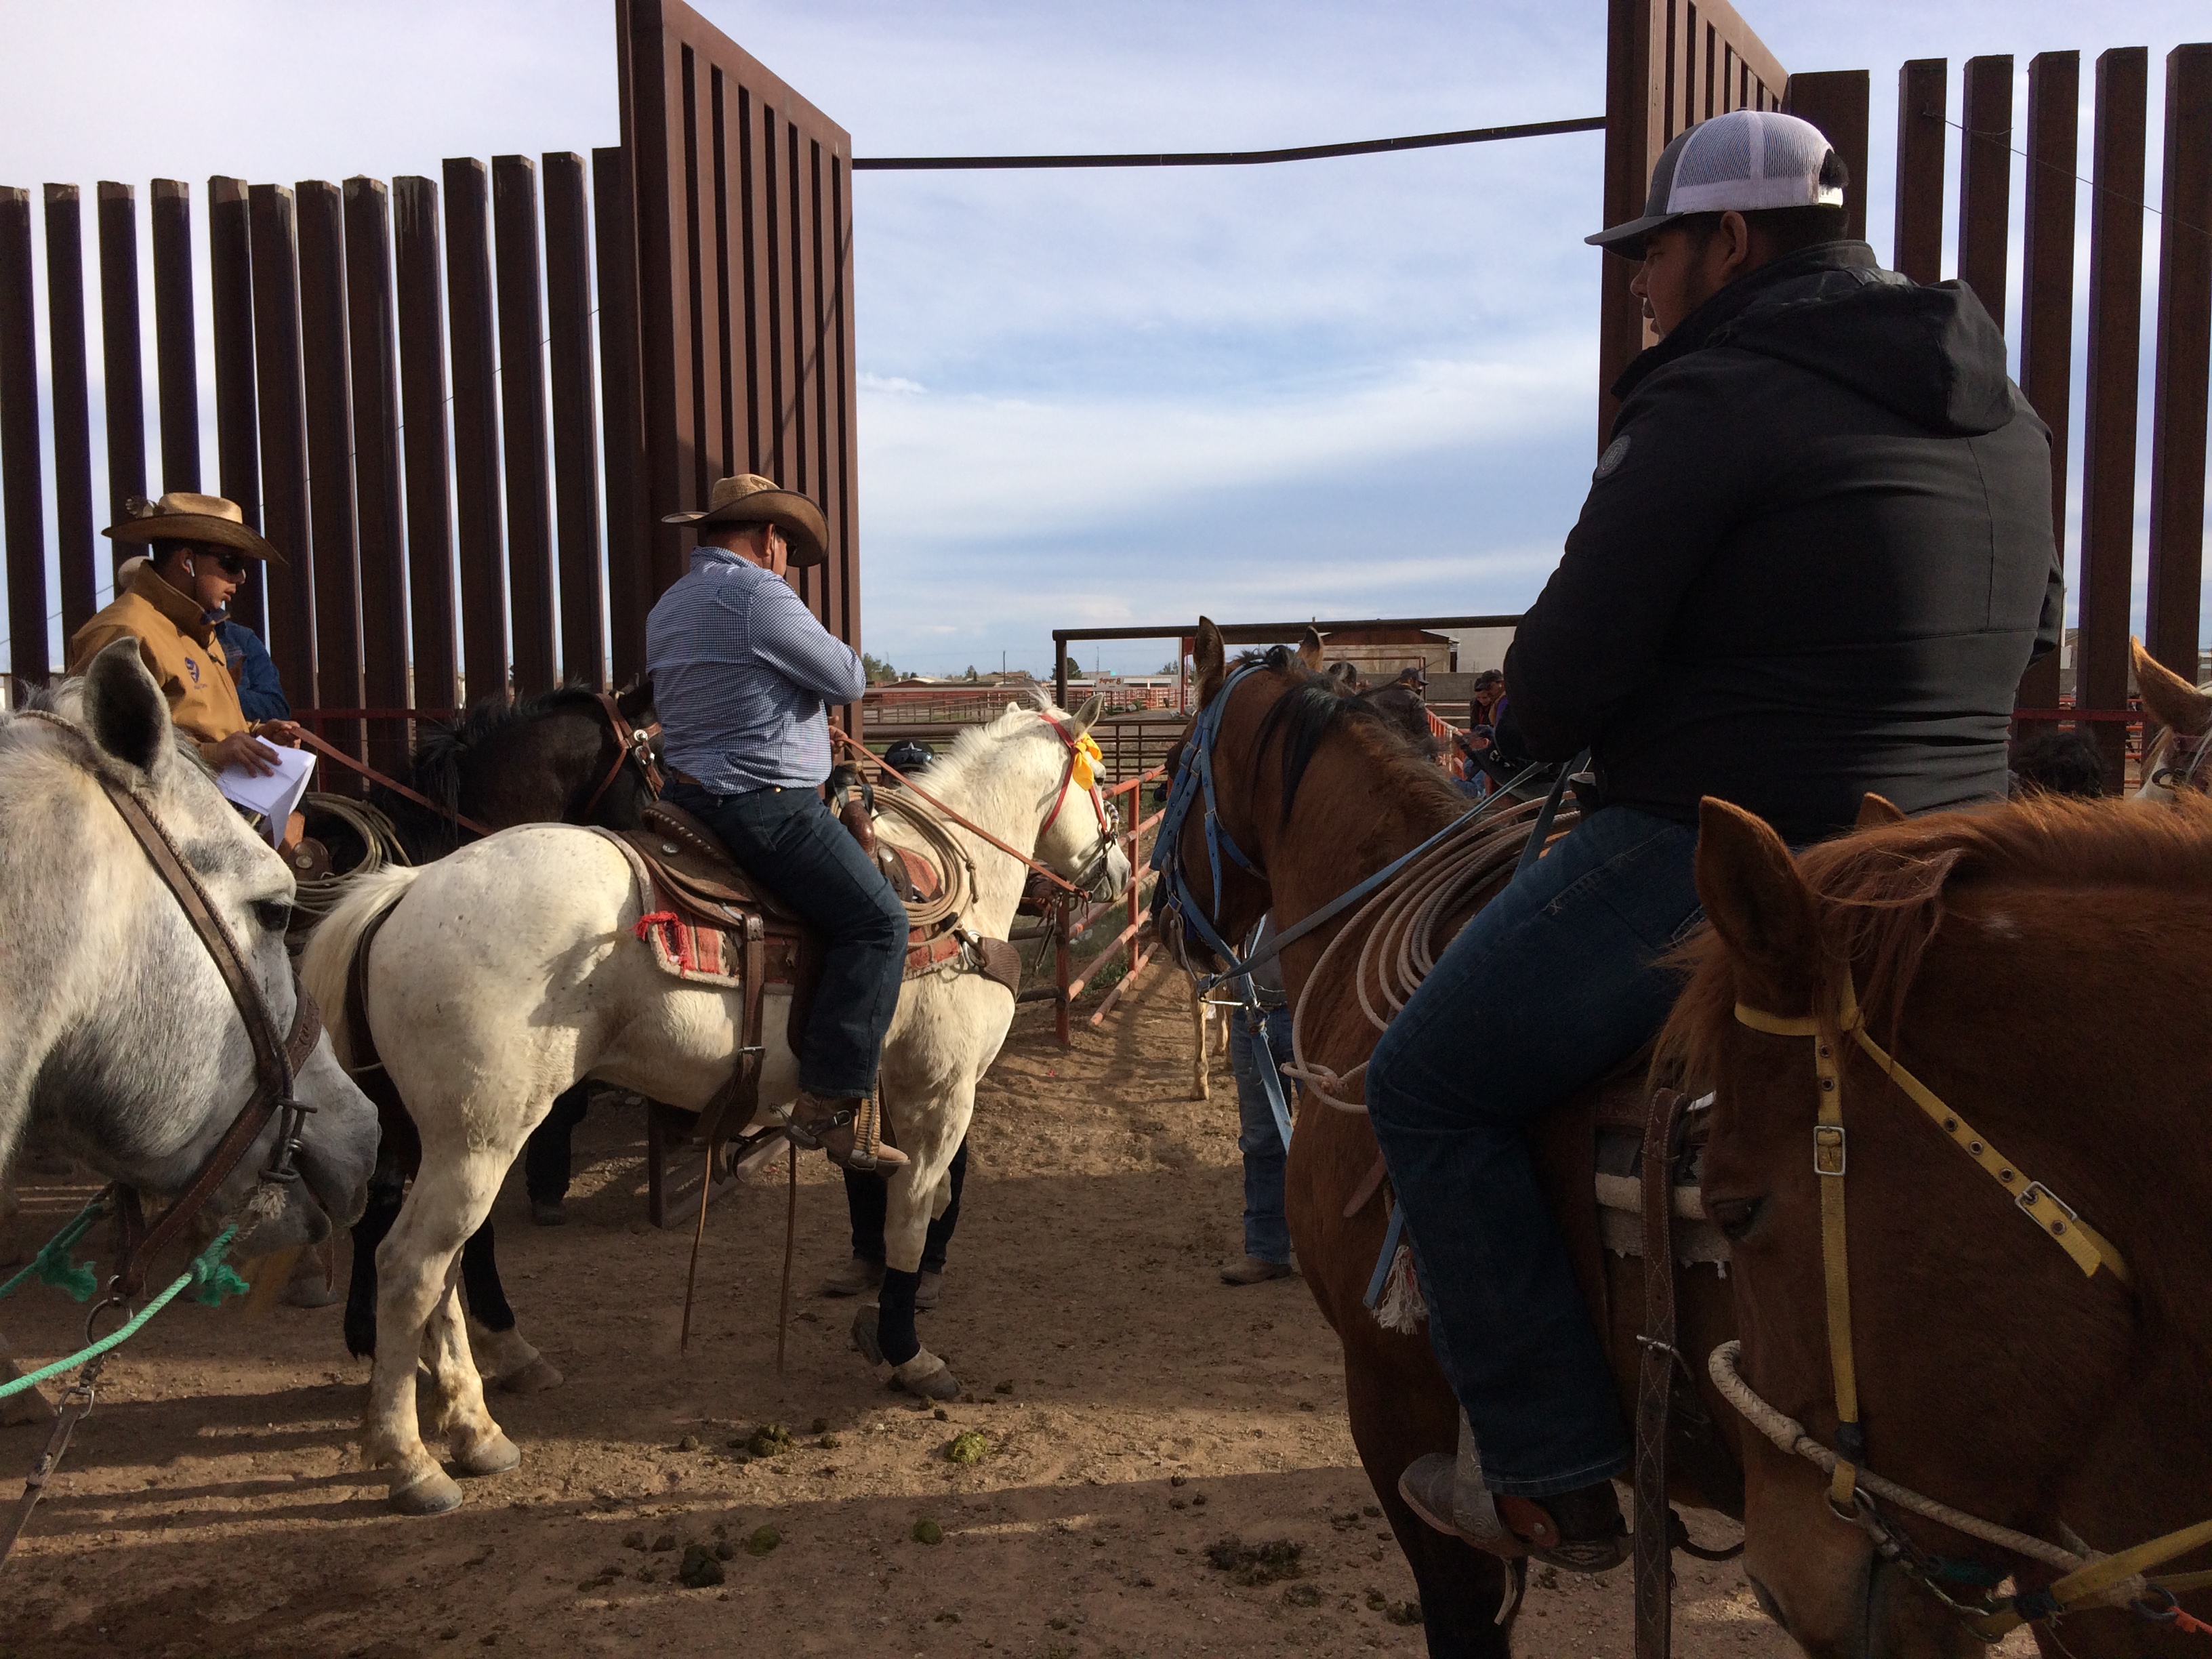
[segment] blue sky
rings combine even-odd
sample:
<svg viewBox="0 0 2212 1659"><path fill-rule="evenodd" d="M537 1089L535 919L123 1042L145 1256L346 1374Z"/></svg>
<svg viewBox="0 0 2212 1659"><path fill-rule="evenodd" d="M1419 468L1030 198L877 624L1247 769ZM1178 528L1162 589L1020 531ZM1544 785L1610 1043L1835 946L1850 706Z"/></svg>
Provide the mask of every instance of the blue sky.
<svg viewBox="0 0 2212 1659"><path fill-rule="evenodd" d="M865 628L871 649L925 672L1047 662L1050 628L1179 618L1516 611L1538 591L1580 502L1594 447L1598 253L1579 241L1600 220L1600 134L1262 168L1042 173L862 175L855 184ZM1267 147L1602 112L1604 12L1601 4L1256 3L1068 5L710 0L700 9L851 131L860 155ZM0 183L185 177L225 172L276 179L434 171L442 156L592 147L617 137L610 3L108 4L38 8L14 0L1 73ZM1744 4L1785 66L1874 71L1872 241L1887 258L1896 66L1907 57L1948 56L1954 81L1966 56L2062 48L2152 47L2151 199L2155 202L2162 52L2210 33L2202 4ZM1107 666L1157 666L1162 646L1107 650Z"/></svg>

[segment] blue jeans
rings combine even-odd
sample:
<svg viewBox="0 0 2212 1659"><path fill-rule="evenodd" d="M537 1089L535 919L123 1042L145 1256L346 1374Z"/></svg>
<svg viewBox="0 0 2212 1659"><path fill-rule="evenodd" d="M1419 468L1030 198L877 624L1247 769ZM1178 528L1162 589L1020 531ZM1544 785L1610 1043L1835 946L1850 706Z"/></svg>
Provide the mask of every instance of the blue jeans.
<svg viewBox="0 0 2212 1659"><path fill-rule="evenodd" d="M1255 1042L1245 1010L1230 1012L1230 1058L1237 1085L1240 1121L1238 1148L1243 1156L1244 1176L1244 1247L1247 1256L1286 1265L1291 1259L1291 1243L1285 1209L1285 1170L1286 1153L1279 1126L1264 1091ZM1291 1057L1291 1010L1285 1007L1267 1011L1263 1017L1277 1063ZM1290 1080L1284 1079L1286 1104L1293 1099Z"/></svg>
<svg viewBox="0 0 2212 1659"><path fill-rule="evenodd" d="M871 1094L874 1090L882 1042L895 1013L902 981L908 928L904 906L878 869L813 789L768 787L723 797L678 781L665 791L667 799L701 818L721 838L740 866L820 934L825 957L799 1054L801 1087L821 1098L848 1098Z"/></svg>
<svg viewBox="0 0 2212 1659"><path fill-rule="evenodd" d="M1479 1442L1487 1484L1495 1491L1537 1498L1590 1485L1625 1468L1630 1451L1603 1350L1576 1282L1523 1132L1535 1114L1632 1056L1664 1021L1681 981L1658 960L1701 915L1693 881L1694 827L1617 806L1596 811L1477 915L1452 942L1377 1044L1364 1081L1372 1123L1401 1205L1429 1311L1429 1338Z"/></svg>

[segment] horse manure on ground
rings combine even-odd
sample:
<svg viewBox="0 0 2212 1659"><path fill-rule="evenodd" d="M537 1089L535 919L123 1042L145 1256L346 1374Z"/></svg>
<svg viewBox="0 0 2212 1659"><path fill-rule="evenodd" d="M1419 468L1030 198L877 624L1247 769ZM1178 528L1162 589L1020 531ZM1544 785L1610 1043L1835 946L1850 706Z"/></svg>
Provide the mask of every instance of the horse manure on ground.
<svg viewBox="0 0 2212 1659"><path fill-rule="evenodd" d="M696 1543L686 1547L678 1574L678 1581L685 1587L696 1589L716 1586L724 1583L726 1576L723 1565L714 1552L703 1545Z"/></svg>
<svg viewBox="0 0 2212 1659"><path fill-rule="evenodd" d="M946 1461L960 1465L971 1465L981 1462L990 1449L988 1438L979 1431L970 1430L957 1433L947 1444L943 1454Z"/></svg>
<svg viewBox="0 0 2212 1659"><path fill-rule="evenodd" d="M1227 1572L1234 1583L1249 1587L1303 1577L1303 1545L1285 1540L1249 1546L1233 1534L1206 1547L1205 1555L1213 1568Z"/></svg>
<svg viewBox="0 0 2212 1659"><path fill-rule="evenodd" d="M1327 1592L1319 1585L1302 1583L1290 1585L1283 1592L1282 1599L1285 1605L1297 1607L1311 1607L1320 1606L1327 1598Z"/></svg>
<svg viewBox="0 0 2212 1659"><path fill-rule="evenodd" d="M775 1455L791 1449L795 1443L789 1429L781 1423L760 1425L743 1443L744 1449L754 1457L767 1457Z"/></svg>
<svg viewBox="0 0 2212 1659"><path fill-rule="evenodd" d="M682 1437L677 1445L676 1449L681 1452L696 1452L701 1449L701 1442L697 1434L687 1433Z"/></svg>
<svg viewBox="0 0 2212 1659"><path fill-rule="evenodd" d="M764 1524L755 1530L746 1540L744 1548L748 1553L757 1558L763 1558L773 1552L782 1541L780 1533L772 1526Z"/></svg>
<svg viewBox="0 0 2212 1659"><path fill-rule="evenodd" d="M831 1426L829 1419L825 1417L817 1417L811 1423L810 1432L818 1436L828 1432Z"/></svg>
<svg viewBox="0 0 2212 1659"><path fill-rule="evenodd" d="M925 1545L933 1546L941 1542L944 1535L940 1524L931 1517L923 1517L915 1521L910 1534L914 1541Z"/></svg>
<svg viewBox="0 0 2212 1659"><path fill-rule="evenodd" d="M657 1553L672 1552L678 1548L678 1541L673 1534L664 1533L655 1537L651 1547L652 1552Z"/></svg>

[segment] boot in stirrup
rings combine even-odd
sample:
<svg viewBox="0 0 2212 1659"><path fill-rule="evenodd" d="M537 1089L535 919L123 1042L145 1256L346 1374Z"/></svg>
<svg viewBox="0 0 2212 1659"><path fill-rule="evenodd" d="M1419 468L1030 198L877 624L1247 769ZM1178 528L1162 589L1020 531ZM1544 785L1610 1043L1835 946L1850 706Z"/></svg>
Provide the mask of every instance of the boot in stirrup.
<svg viewBox="0 0 2212 1659"><path fill-rule="evenodd" d="M793 1143L804 1148L823 1150L831 1161L852 1170L886 1173L909 1162L906 1156L882 1139L880 1107L872 1095L830 1100L803 1091L790 1108L788 1131Z"/></svg>

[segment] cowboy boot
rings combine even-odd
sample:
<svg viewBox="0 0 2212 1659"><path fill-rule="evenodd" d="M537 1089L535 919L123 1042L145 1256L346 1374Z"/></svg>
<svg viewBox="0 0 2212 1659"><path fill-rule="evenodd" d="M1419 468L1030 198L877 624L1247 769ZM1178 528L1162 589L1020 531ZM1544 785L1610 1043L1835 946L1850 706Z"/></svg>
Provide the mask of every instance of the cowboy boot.
<svg viewBox="0 0 2212 1659"><path fill-rule="evenodd" d="M1479 1549L1510 1559L1522 1554L1577 1573L1602 1573L1626 1559L1622 1541L1625 1528L1616 1497L1609 1480L1538 1500L1511 1495L1492 1497L1484 1480L1479 1447L1463 1413L1457 1455L1434 1453L1417 1458L1401 1474L1398 1492L1421 1521L1436 1530L1457 1535Z"/></svg>
<svg viewBox="0 0 2212 1659"><path fill-rule="evenodd" d="M909 1162L906 1156L883 1139L881 1109L873 1095L829 1099L803 1090L789 1108L789 1134L793 1143L805 1149L823 1149L833 1163L857 1171L886 1173Z"/></svg>

